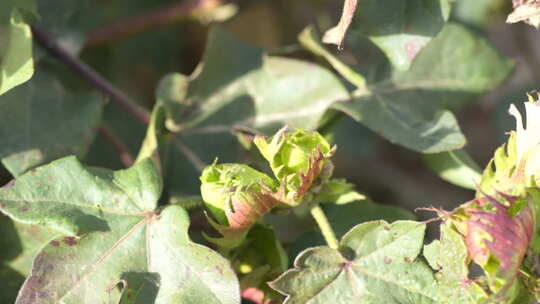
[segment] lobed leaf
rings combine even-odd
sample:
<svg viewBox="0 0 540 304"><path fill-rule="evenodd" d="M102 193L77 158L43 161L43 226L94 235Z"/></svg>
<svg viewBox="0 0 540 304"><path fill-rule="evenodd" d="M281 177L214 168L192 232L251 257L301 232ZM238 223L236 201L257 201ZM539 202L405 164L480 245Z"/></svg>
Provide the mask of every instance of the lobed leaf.
<svg viewBox="0 0 540 304"><path fill-rule="evenodd" d="M435 283L431 270L422 261L417 259L422 247L425 224L411 221L400 221L390 224L383 221L375 221L358 225L347 233L342 239L338 250L325 247L310 248L300 254L295 261L295 268L286 272L276 280L270 283L273 288L287 296L285 303L366 303L436 303L437 298L433 288Z"/></svg>
<svg viewBox="0 0 540 304"><path fill-rule="evenodd" d="M119 303L120 299L133 303L236 303L240 302L238 282L228 262L216 253L205 247L191 242L187 234L189 219L186 212L178 206L170 206L161 211L156 209L161 190L161 182L153 162L149 159L138 162L133 168L113 172L103 169L83 167L74 157L68 157L39 168L18 178L11 187L0 190L1 210L16 220L27 223L38 223L58 230L69 235L50 241L34 260L31 274L24 283L16 303Z"/></svg>
<svg viewBox="0 0 540 304"><path fill-rule="evenodd" d="M342 204L338 202L325 201L325 204L321 205L337 237L340 238L359 223L378 220L383 220L390 222L401 220L414 220L416 215L405 209L393 206L378 204L366 198ZM291 260L295 257L302 251L308 247L321 246L325 244L325 241L319 230L307 232L298 237L289 248L289 256Z"/></svg>

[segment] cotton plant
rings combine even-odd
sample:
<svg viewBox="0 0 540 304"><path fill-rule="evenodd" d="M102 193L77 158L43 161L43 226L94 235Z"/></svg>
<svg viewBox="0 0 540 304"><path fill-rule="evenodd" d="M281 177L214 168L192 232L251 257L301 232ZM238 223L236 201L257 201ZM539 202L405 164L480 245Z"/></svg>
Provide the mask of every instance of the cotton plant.
<svg viewBox="0 0 540 304"><path fill-rule="evenodd" d="M252 226L262 219L264 215L276 208L289 209L303 205L320 215L318 204L322 202L349 202L363 197L352 189L352 185L341 179L332 179L333 165L330 159L336 149L318 132L299 129L292 129L286 126L270 137L258 136L254 138L253 142L269 166L274 178L243 164L221 164L215 163L205 168L201 176L201 194L210 214L208 218L211 225L221 234L223 238L207 237L207 239L224 248L231 249L241 245ZM336 239L331 232L327 237Z"/></svg>
<svg viewBox="0 0 540 304"><path fill-rule="evenodd" d="M540 102L529 95L529 101L525 102L525 117L523 117L514 104L510 105L509 112L516 119L516 129L510 132L509 141L497 150L484 172L475 199L465 203L450 212L439 210L439 214L444 220L444 225L450 226L462 236L468 252L468 259L481 267L485 275L481 283L489 296L488 300L500 303L511 303L519 297L523 286L529 288L536 295L538 284L536 279L531 279L537 270L537 263L534 257L539 254L538 241L537 215L540 203L538 184L540 169Z"/></svg>

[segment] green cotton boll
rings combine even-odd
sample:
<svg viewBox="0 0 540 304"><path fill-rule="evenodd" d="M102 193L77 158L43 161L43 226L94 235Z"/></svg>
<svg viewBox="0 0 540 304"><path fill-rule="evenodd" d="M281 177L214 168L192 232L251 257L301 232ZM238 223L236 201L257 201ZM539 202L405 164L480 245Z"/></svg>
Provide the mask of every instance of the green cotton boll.
<svg viewBox="0 0 540 304"><path fill-rule="evenodd" d="M277 188L275 181L268 176L246 165L238 164L213 164L205 169L200 177L201 183L201 193L203 200L211 213L220 225L238 229L248 227L258 219L263 214L267 212L278 203L270 194Z"/></svg>
<svg viewBox="0 0 540 304"><path fill-rule="evenodd" d="M317 132L313 132L297 129L292 132L287 132L287 126L276 133L273 137L267 138L262 136L258 136L254 139L254 143L257 147L264 158L268 161L275 176L286 188L283 200L290 205L298 205L303 197L317 178L328 179L332 174L333 165L327 159L333 154L334 150L325 138Z"/></svg>
<svg viewBox="0 0 540 304"><path fill-rule="evenodd" d="M319 148L323 154L327 154L331 151L331 147L324 137L317 132L310 132L299 129L293 132L288 133L286 128L282 129L272 137L267 139L261 136L257 136L254 140L255 145L257 146L263 156L269 163L275 175L278 180L283 180L286 176L300 172L306 172L309 168L309 160L314 151Z"/></svg>

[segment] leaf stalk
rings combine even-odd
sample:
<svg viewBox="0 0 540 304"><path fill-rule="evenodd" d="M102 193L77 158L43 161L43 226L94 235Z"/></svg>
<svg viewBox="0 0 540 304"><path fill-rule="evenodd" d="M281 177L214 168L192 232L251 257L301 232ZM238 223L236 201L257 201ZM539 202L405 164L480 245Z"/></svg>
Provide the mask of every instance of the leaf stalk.
<svg viewBox="0 0 540 304"><path fill-rule="evenodd" d="M314 219L317 223L322 234L326 242L330 248L336 249L339 247L339 243L333 230L324 212L318 203L311 208L310 212Z"/></svg>

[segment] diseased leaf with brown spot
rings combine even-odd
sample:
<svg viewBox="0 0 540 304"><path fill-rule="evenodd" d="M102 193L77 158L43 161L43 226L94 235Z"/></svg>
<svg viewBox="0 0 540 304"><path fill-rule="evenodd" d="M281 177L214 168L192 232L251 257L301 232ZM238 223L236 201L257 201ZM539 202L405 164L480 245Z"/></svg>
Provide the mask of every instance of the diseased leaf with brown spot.
<svg viewBox="0 0 540 304"><path fill-rule="evenodd" d="M58 236L59 232L41 226L24 224L13 221L6 216L0 215L0 282L3 282L0 286L0 303L14 303L17 296L18 291L24 282L26 276L30 273L33 259L39 251L52 239Z"/></svg>
<svg viewBox="0 0 540 304"><path fill-rule="evenodd" d="M161 181L151 160L146 158L130 169L117 171L83 167L73 156L52 163L20 177L11 188L0 190L0 202L3 206L2 211L19 221L43 224L71 234L51 241L38 255L34 261L31 275L23 285L16 303L22 304L43 303L118 303L123 296L134 296L134 303L240 303L238 282L228 262L218 254L203 246L191 242L187 234L189 219L185 211L177 206L171 206L158 213L156 208L161 189ZM28 207L28 212L19 211L21 206Z"/></svg>

